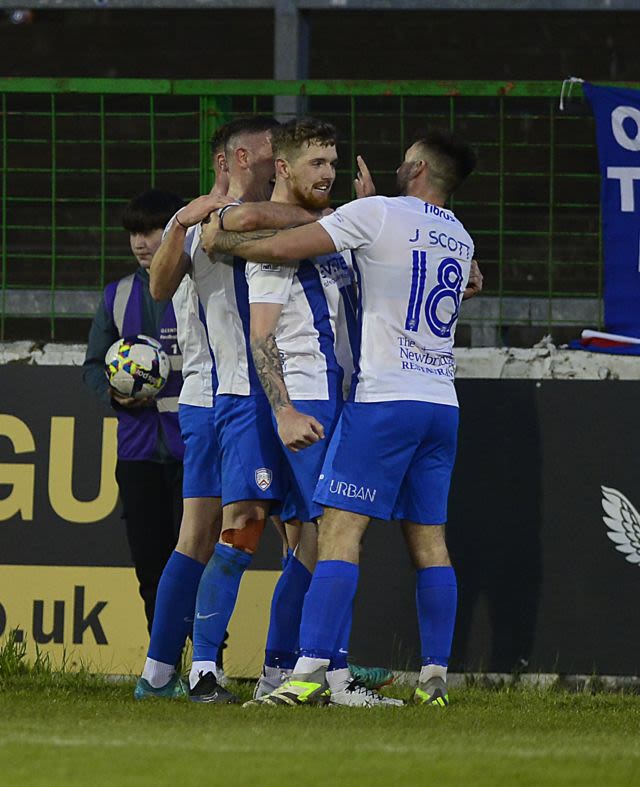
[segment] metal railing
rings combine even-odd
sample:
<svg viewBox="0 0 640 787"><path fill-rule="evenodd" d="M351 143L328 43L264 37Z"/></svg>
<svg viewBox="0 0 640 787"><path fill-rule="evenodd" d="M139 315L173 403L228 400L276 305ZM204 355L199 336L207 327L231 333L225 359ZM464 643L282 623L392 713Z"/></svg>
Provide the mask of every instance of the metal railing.
<svg viewBox="0 0 640 787"><path fill-rule="evenodd" d="M562 114L557 111L560 82L332 82L41 79L0 79L1 217L0 338L82 339L106 282L130 272L133 262L119 216L130 197L154 185L191 197L209 190L212 180L208 139L219 124L240 114L304 111L333 121L340 131L340 165L333 198L339 203L351 198L356 154L363 155L371 167L379 193L394 193L395 170L407 146L426 123L456 128L478 148L480 167L456 195L451 205L472 234L485 277L485 296L466 305L460 321L470 328L474 344L502 343L514 326L534 326L558 333L565 326L601 326L602 266L597 163L594 124L579 91Z"/></svg>

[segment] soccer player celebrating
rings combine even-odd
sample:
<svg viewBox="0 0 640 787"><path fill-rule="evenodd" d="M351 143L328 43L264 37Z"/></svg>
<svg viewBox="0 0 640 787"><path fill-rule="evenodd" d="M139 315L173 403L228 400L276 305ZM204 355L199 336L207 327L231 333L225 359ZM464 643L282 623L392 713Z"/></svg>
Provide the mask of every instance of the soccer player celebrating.
<svg viewBox="0 0 640 787"><path fill-rule="evenodd" d="M316 532L313 523L324 509L312 500L328 441L343 405L343 382L350 379L353 367L349 336L355 329L355 294L352 271L343 257L335 253L289 266L248 263L251 347L256 370L271 406L282 442L289 450L285 452L294 481L281 518L308 523L297 551L289 557L274 593L264 667L254 695L257 699L278 687L294 667L297 656L300 618L316 557ZM309 118L289 122L272 132L277 179L271 201L292 204L319 211L329 206L337 159L335 127L325 122ZM351 675L347 661L352 609L347 611L327 675L333 704L366 705L399 703L371 691ZM224 218L229 228L250 205L229 209Z"/></svg>
<svg viewBox="0 0 640 787"><path fill-rule="evenodd" d="M249 311L244 260L219 254L213 264L200 245L201 222L220 205L219 197L208 195L196 199L176 214L153 261L151 272L151 288L155 297L167 297L175 292L185 273L189 271L206 316L206 325L217 374L214 412L215 428L219 444L222 504L222 531L212 557L202 575L197 595L194 625L194 658L190 678L191 700L203 702L229 702L235 699L217 684L215 662L237 597L240 581L258 545L271 502L282 499L284 491L281 469L282 453L271 419L269 404L259 382L249 349ZM236 205L245 200L261 201L270 197L274 170L270 131L277 125L274 119L256 117L237 120L226 141L225 152L229 178L228 197ZM319 214L297 207L265 203L266 208L257 208L258 215L245 216L246 227L286 226L316 219ZM192 239L184 240L191 227L195 227Z"/></svg>
<svg viewBox="0 0 640 787"><path fill-rule="evenodd" d="M217 233L214 246L269 264L351 250L359 294L359 349L351 392L330 442L314 498L326 508L319 530L318 561L304 604L300 633L300 655L290 679L263 699L268 704L298 705L323 700L327 694L326 672L339 637L341 622L352 603L357 585L360 542L371 518L399 519L417 574L416 594L423 663L413 701L436 706L448 705L446 675L455 621L457 588L444 537L448 494L457 441L458 407L454 384L453 342L456 323L473 256L473 242L461 223L445 205L449 197L475 168L475 154L467 144L449 132L431 131L409 148L397 173L400 198L372 197L351 202L316 223L276 233ZM305 423L289 439L304 439Z"/></svg>
<svg viewBox="0 0 640 787"><path fill-rule="evenodd" d="M185 696L187 690L175 669L192 626L197 589L203 572L220 534L221 516L221 489L219 452L214 420L214 396L217 380L202 307L190 275L186 273L172 298L176 317L177 339L182 355L182 370L183 384L180 392L178 413L181 433L184 444L183 512L178 541L166 564L159 583L148 652L143 672L137 683L134 694L136 699ZM219 128L211 139L211 153L216 176L212 193L220 197L228 190L228 176L224 149L227 138L235 129L233 121ZM184 245L185 253L190 254L195 228L186 233Z"/></svg>

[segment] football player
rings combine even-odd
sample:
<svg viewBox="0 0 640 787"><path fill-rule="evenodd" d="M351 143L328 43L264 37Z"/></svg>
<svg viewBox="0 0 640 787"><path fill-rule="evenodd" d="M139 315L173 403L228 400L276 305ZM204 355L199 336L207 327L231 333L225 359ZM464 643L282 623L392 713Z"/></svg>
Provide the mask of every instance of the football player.
<svg viewBox="0 0 640 787"><path fill-rule="evenodd" d="M354 382L328 448L314 499L326 508L319 529L318 561L304 605L300 634L300 655L290 679L261 700L267 704L298 705L325 699L328 690L326 674L340 631L342 620L352 604L357 584L360 542L371 518L399 519L417 573L416 594L423 663L413 701L442 708L448 704L446 675L455 621L457 586L444 538L448 495L457 441L458 407L454 383L453 341L458 314L472 266L474 243L456 216L444 204L475 167L475 154L468 144L449 132L430 131L407 150L397 174L400 198L372 197L351 202L313 224L276 233L216 233L215 248L271 264L351 250L359 296L358 331L360 352L355 360ZM302 423L289 439L303 439L306 426Z"/></svg>

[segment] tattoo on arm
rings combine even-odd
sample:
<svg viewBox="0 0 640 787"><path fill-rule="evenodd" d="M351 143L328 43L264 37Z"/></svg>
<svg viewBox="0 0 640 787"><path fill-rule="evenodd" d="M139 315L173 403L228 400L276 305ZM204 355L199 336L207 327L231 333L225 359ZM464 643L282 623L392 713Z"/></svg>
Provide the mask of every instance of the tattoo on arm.
<svg viewBox="0 0 640 787"><path fill-rule="evenodd" d="M267 230L259 230L248 232L240 232L222 231L218 232L215 238L214 245L215 250L224 253L233 253L237 246L270 237L276 234L278 230L272 229Z"/></svg>
<svg viewBox="0 0 640 787"><path fill-rule="evenodd" d="M292 404L284 381L283 368L274 334L270 334L264 338L251 340L251 349L257 373L275 415L282 408Z"/></svg>

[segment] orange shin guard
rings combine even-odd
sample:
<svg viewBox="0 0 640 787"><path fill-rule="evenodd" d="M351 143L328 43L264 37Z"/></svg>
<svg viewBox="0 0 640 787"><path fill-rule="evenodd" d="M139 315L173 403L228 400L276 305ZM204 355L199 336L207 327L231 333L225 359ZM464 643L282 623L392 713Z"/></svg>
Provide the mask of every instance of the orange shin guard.
<svg viewBox="0 0 640 787"><path fill-rule="evenodd" d="M224 529L221 534L221 541L225 544L239 550L250 554L254 554L259 544L261 536L265 528L265 519L247 519L244 528Z"/></svg>

